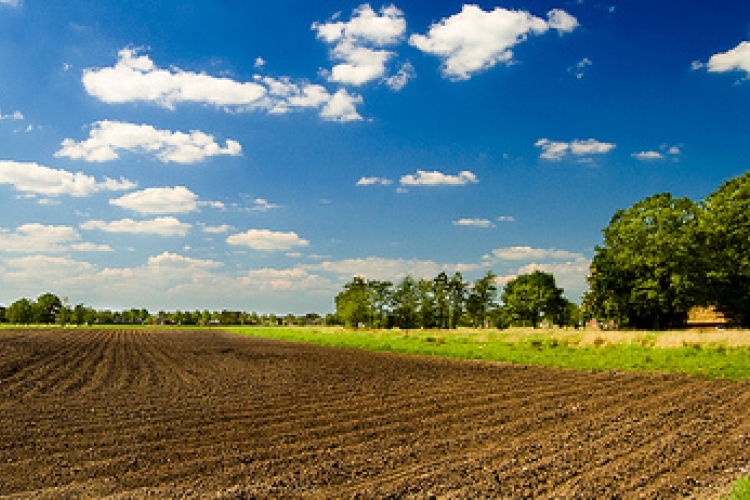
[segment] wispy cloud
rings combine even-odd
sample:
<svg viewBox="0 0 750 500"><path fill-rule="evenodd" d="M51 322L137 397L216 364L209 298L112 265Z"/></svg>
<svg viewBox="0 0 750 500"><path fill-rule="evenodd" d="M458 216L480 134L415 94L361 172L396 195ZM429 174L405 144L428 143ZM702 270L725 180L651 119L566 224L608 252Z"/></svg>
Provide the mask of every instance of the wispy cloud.
<svg viewBox="0 0 750 500"><path fill-rule="evenodd" d="M171 217L160 217L150 220L144 220L138 221L128 218L122 219L117 221L107 222L100 220L91 220L80 224L80 228L84 230L98 230L110 233L119 233L149 235L156 235L165 237L186 236L192 226L190 224L181 222L178 219Z"/></svg>
<svg viewBox="0 0 750 500"><path fill-rule="evenodd" d="M557 161L561 160L571 155L578 158L589 157L593 155L602 155L614 150L617 144L602 142L594 139L582 140L577 139L571 142L552 141L546 138L541 138L535 144L535 146L541 148L542 152L540 158L548 160Z"/></svg>

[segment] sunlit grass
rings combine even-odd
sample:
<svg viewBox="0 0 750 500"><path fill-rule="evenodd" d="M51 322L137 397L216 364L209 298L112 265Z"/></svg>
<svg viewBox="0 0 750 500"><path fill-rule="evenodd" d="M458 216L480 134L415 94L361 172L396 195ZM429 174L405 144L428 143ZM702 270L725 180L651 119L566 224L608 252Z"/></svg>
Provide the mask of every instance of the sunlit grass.
<svg viewBox="0 0 750 500"><path fill-rule="evenodd" d="M730 493L722 500L750 500L750 476L740 480L734 484L732 489Z"/></svg>
<svg viewBox="0 0 750 500"><path fill-rule="evenodd" d="M468 359L478 359L521 364L603 371L607 370L654 371L698 375L710 378L750 379L750 333L737 331L705 332L622 332L591 330L544 330L522 329L500 330L351 330L339 328L297 328L233 327L228 330L245 335L333 346Z"/></svg>

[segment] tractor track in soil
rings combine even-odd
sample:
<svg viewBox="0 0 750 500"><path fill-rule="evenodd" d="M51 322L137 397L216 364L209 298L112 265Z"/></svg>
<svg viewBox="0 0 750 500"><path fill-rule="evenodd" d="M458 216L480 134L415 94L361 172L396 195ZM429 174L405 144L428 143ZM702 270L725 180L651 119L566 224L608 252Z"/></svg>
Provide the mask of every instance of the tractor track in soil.
<svg viewBox="0 0 750 500"><path fill-rule="evenodd" d="M138 498L434 498L457 499L494 498L715 498L750 462L750 383L673 375L618 372L589 372L367 352L242 337L217 330L84 329L0 329L0 499Z"/></svg>

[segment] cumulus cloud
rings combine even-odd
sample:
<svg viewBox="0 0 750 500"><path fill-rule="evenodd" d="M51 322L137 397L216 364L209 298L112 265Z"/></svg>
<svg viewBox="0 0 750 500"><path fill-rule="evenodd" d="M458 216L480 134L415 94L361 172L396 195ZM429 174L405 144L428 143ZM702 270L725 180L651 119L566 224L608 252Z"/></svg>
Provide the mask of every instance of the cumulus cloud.
<svg viewBox="0 0 750 500"><path fill-rule="evenodd" d="M706 68L708 72L719 73L737 71L746 72L750 77L750 42L744 41L729 51L712 55L707 63L702 63L696 60L692 64L692 68L697 69Z"/></svg>
<svg viewBox="0 0 750 500"><path fill-rule="evenodd" d="M284 251L299 247L305 247L309 245L309 241L299 237L296 232L276 232L264 229L252 229L242 233L236 234L229 236L226 240L228 244L238 246L245 246L255 250L268 251Z"/></svg>
<svg viewBox="0 0 750 500"><path fill-rule="evenodd" d="M159 69L148 56L139 54L136 49L127 48L119 51L119 58L115 66L98 69L87 69L83 71L82 83L89 94L107 103L122 103L143 101L150 102L172 109L178 103L188 102L209 104L221 107L247 107L258 103L266 94L266 88L254 82L239 82L226 78L218 78L202 73L197 73L176 68L169 70Z"/></svg>
<svg viewBox="0 0 750 500"><path fill-rule="evenodd" d="M83 85L88 93L104 102L113 103L149 102L173 110L177 104L190 103L212 105L222 109L234 111L264 110L273 114L283 114L294 109L313 108L320 110L320 116L325 120L348 122L362 119L355 109L362 101L361 97L341 90L332 94L323 87L303 81L296 83L285 77L277 79L257 75L253 81L242 82L222 77L214 77L204 73L197 73L176 68L164 69L158 68L148 55L143 55L137 49L126 48L119 51L117 63L112 67L85 70L82 79ZM228 140L226 148L234 152L239 145Z"/></svg>
<svg viewBox="0 0 750 500"><path fill-rule="evenodd" d="M76 197L86 197L100 191L123 191L133 189L137 184L121 177L120 181L105 177L103 181L98 181L93 177L80 172L74 173L63 170L54 169L34 163L27 163L11 161L0 161L0 184L10 184L18 191L38 195L51 196L68 195Z"/></svg>
<svg viewBox="0 0 750 500"><path fill-rule="evenodd" d="M659 148L659 150L651 150L632 153L631 156L639 160L644 161L664 160L669 157L672 161L679 162L682 152L680 146L676 145L671 146L667 144L662 144Z"/></svg>
<svg viewBox="0 0 750 500"><path fill-rule="evenodd" d="M500 222L515 222L515 220L516 220L514 216L500 216L496 219Z"/></svg>
<svg viewBox="0 0 750 500"><path fill-rule="evenodd" d="M453 225L462 226L475 227L486 228L490 228L496 226L491 221L487 219L477 218L462 218L452 222Z"/></svg>
<svg viewBox="0 0 750 500"><path fill-rule="evenodd" d="M413 66L407 62L401 66L396 74L384 79L385 84L392 90L399 91L405 87L410 80L416 78L416 72Z"/></svg>
<svg viewBox="0 0 750 500"><path fill-rule="evenodd" d="M110 204L141 213L146 214L186 213L198 210L198 196L187 188L183 186L176 187L150 188L128 194L116 199L110 200Z"/></svg>
<svg viewBox="0 0 750 500"><path fill-rule="evenodd" d="M581 158L593 155L599 155L608 153L616 147L615 143L607 143L598 141L594 139L582 140L576 140L569 142L552 141L543 137L535 143L535 146L541 148L542 152L539 158L556 161L561 160L570 155Z"/></svg>
<svg viewBox="0 0 750 500"><path fill-rule="evenodd" d="M531 35L542 35L551 28L556 30L561 34L571 32L578 26L578 22L573 16L559 9L551 10L547 15L547 20L534 16L528 12L508 10L498 7L488 13L475 5L464 5L461 12L432 25L426 35L415 34L410 37L409 43L421 51L437 56L443 60L442 71L445 77L454 80L465 80L498 64L512 64L514 55L512 49Z"/></svg>
<svg viewBox="0 0 750 500"><path fill-rule="evenodd" d="M335 19L327 23L314 23L311 28L317 32L317 37L332 46L331 55L333 59L341 62L333 66L330 72L329 81L358 86L376 80L383 79L387 73L386 63L395 55L392 51L384 50L384 47L393 46L402 40L406 31L406 22L401 11L393 5L383 7L378 14L369 4L364 4L354 10L350 21L346 22Z"/></svg>
<svg viewBox="0 0 750 500"><path fill-rule="evenodd" d="M359 186L364 186L381 185L385 186L390 185L393 183L390 179L372 176L373 177L364 177L360 178L356 185Z"/></svg>
<svg viewBox="0 0 750 500"><path fill-rule="evenodd" d="M418 278L432 279L442 271L451 273L471 271L485 267L481 265L469 264L441 264L429 260L407 259L391 259L376 257L368 257L364 258L348 259L337 261L328 261L302 266L306 269L331 273L338 275L342 278L350 278L354 276L360 276L368 279L389 280L393 281L402 279L407 276Z"/></svg>
<svg viewBox="0 0 750 500"><path fill-rule="evenodd" d="M94 123L88 139L78 142L68 138L63 141L61 149L55 153L55 157L66 157L93 162L101 162L119 159L119 150L141 153L153 154L164 163L173 162L186 164L199 162L208 157L222 155L239 156L242 151L241 145L236 141L228 139L223 147L215 141L213 136L194 129L188 133L157 129L152 126L104 120Z"/></svg>
<svg viewBox="0 0 750 500"><path fill-rule="evenodd" d="M8 5L12 7L16 7L20 6L21 2L21 0L0 0L0 4L7 5Z"/></svg>
<svg viewBox="0 0 750 500"><path fill-rule="evenodd" d="M417 170L416 174L403 175L400 180L401 186L460 186L478 183L479 181L475 174L469 171L462 171L456 175L445 174L438 171L429 171Z"/></svg>
<svg viewBox="0 0 750 500"><path fill-rule="evenodd" d="M114 233L139 234L146 235L156 235L166 237L186 236L191 227L190 224L181 222L175 218L170 216L168 217L160 217L150 220L144 220L138 221L128 218L122 219L118 221L107 222L100 220L90 220L81 224L80 228L84 230L100 230L105 232Z"/></svg>

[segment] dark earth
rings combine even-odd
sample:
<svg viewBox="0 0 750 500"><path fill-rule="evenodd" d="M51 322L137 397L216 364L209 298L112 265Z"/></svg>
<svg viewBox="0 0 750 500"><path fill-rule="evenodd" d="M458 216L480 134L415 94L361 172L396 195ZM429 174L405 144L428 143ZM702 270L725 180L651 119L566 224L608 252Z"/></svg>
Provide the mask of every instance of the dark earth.
<svg viewBox="0 0 750 500"><path fill-rule="evenodd" d="M672 375L607 372L599 373L366 352L248 338L214 330L57 329L0 329L0 498L68 499L73 498L260 498L405 498L409 499L548 498L717 498L750 465L750 383Z"/></svg>

